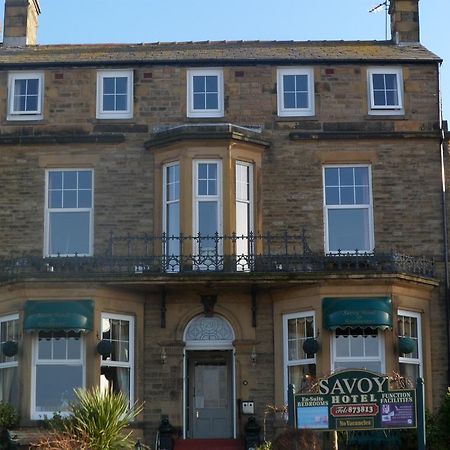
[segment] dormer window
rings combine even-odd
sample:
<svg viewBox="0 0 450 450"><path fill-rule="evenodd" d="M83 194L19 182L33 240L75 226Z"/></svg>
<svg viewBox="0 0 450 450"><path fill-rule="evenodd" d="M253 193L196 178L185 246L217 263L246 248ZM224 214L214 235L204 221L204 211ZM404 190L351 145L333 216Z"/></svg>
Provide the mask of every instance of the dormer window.
<svg viewBox="0 0 450 450"><path fill-rule="evenodd" d="M9 95L8 102L8 111L7 120L39 120L43 118L43 88L44 74L39 72L21 72L19 73L10 73L8 83L9 86L8 91Z"/></svg>
<svg viewBox="0 0 450 450"><path fill-rule="evenodd" d="M314 101L314 88L313 69L309 68L279 68L277 72L277 90L278 112L278 116L311 116L315 114Z"/></svg>
<svg viewBox="0 0 450 450"><path fill-rule="evenodd" d="M188 70L187 75L187 117L224 117L223 73L222 69L197 69L195 70Z"/></svg>
<svg viewBox="0 0 450 450"><path fill-rule="evenodd" d="M102 119L129 119L133 117L133 70L117 70L115 71L99 71L97 74L97 118Z"/></svg>
<svg viewBox="0 0 450 450"><path fill-rule="evenodd" d="M368 69L369 103L369 114L375 115L400 114L404 114L403 99L403 85L402 72L400 68L392 68L380 67L378 68L372 68Z"/></svg>

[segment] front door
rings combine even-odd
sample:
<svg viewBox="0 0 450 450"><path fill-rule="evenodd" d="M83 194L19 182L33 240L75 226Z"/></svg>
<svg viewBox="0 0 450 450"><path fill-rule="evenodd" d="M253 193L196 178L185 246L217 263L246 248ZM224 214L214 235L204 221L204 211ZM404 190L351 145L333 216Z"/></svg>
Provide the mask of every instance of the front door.
<svg viewBox="0 0 450 450"><path fill-rule="evenodd" d="M188 400L190 424L190 438L233 438L232 415L232 351L191 351L188 355L189 396Z"/></svg>

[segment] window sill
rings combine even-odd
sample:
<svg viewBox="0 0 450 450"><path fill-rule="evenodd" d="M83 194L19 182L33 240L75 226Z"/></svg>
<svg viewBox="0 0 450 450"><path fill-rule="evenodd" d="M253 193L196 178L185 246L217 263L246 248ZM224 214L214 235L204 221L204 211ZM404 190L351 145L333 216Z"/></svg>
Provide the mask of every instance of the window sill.
<svg viewBox="0 0 450 450"><path fill-rule="evenodd" d="M187 118L192 119L204 119L219 118L223 118L225 115L223 111L219 111L221 112L188 112L186 116Z"/></svg>
<svg viewBox="0 0 450 450"><path fill-rule="evenodd" d="M307 121L317 121L318 117L314 114L313 115L309 115L289 116L284 116L276 115L274 119L278 122L286 122Z"/></svg>
<svg viewBox="0 0 450 450"><path fill-rule="evenodd" d="M6 118L6 123L11 124L18 123L23 124L24 122L35 123L42 123L44 118L43 114L38 114L34 115L8 115Z"/></svg>
<svg viewBox="0 0 450 450"><path fill-rule="evenodd" d="M122 121L133 120L134 118L132 114L114 115L107 115L97 114L96 116L96 120L101 121Z"/></svg>
<svg viewBox="0 0 450 450"><path fill-rule="evenodd" d="M116 124L120 123L129 124L133 124L137 121L133 117L127 118L121 118L117 117L111 118L106 118L96 117L92 119L91 118L91 123L96 124L103 124L107 123Z"/></svg>
<svg viewBox="0 0 450 450"><path fill-rule="evenodd" d="M402 119L406 120L405 113L404 109L400 111L371 111L367 113L366 118L375 119L385 119L383 120L390 119L388 120L397 119Z"/></svg>

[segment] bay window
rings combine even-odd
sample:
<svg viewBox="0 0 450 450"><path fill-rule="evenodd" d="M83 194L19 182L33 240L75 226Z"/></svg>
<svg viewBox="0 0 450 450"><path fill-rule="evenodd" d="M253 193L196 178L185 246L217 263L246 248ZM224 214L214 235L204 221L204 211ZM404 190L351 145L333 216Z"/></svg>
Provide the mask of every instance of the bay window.
<svg viewBox="0 0 450 450"><path fill-rule="evenodd" d="M165 264L166 271L179 271L180 242L179 239L181 231L180 224L180 166L178 162L174 162L164 166L163 171L163 231L165 234L165 239L163 251L166 259Z"/></svg>
<svg viewBox="0 0 450 450"><path fill-rule="evenodd" d="M365 369L379 373L384 373L385 368L384 363L384 341L383 336L378 328L366 327L349 327L345 328L337 328L333 334L332 339L332 370L347 369Z"/></svg>
<svg viewBox="0 0 450 450"><path fill-rule="evenodd" d="M253 165L245 162L237 161L236 164L236 243L237 269L244 269L248 267L248 262L244 260L252 250L248 246L253 244L249 240L249 236L253 229ZM239 257L242 257L243 261L239 261Z"/></svg>
<svg viewBox="0 0 450 450"><path fill-rule="evenodd" d="M112 345L112 351L110 355L105 355L101 357L101 374L100 385L102 389L111 389L115 392L122 392L129 400L129 404L132 405L134 400L134 319L132 316L104 313L101 320L102 332L102 340L110 341Z"/></svg>
<svg viewBox="0 0 450 450"><path fill-rule="evenodd" d="M422 337L421 324L421 317L420 313L403 310L398 310L397 319L398 338L409 338L414 344L412 351L409 353L400 353L399 358L399 363L400 375L409 378L411 382L415 385L416 381L418 377L423 377Z"/></svg>
<svg viewBox="0 0 450 450"><path fill-rule="evenodd" d="M221 174L221 161L217 160L194 160L194 190L193 235L195 239L194 246L194 254L198 255L200 266L207 266L214 263L214 257L222 253L223 242L218 237L222 235L222 213Z"/></svg>
<svg viewBox="0 0 450 450"><path fill-rule="evenodd" d="M74 389L85 387L85 358L84 339L80 332L70 331L40 331L34 341L33 354L33 383L32 408L31 415L32 419L43 419L51 416L55 413L64 413L68 412L70 402L75 399Z"/></svg>
<svg viewBox="0 0 450 450"><path fill-rule="evenodd" d="M2 350L0 353L0 401L11 404L17 408L19 401L19 389L18 366L18 361L17 354L12 356L6 356ZM0 347L1 349L6 342L11 341L17 343L19 339L19 334L18 315L16 314L0 317Z"/></svg>
<svg viewBox="0 0 450 450"><path fill-rule="evenodd" d="M287 392L287 388L289 384L295 385L297 392L301 392L302 389L308 387L309 383L308 378L316 376L316 361L315 354L307 354L303 348L304 342L310 338L315 338L315 314L311 311L283 315L283 322L284 365L285 379L285 387L284 391Z"/></svg>

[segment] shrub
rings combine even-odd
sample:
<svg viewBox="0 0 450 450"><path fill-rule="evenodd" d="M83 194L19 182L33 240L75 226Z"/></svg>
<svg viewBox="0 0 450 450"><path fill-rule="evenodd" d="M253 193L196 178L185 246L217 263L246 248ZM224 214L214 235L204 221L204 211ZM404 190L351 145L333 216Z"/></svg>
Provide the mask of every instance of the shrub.
<svg viewBox="0 0 450 450"><path fill-rule="evenodd" d="M66 430L70 424L71 418L70 416L63 416L60 412L56 412L49 420L46 416L43 422L43 428L51 430L57 432L62 432Z"/></svg>
<svg viewBox="0 0 450 450"><path fill-rule="evenodd" d="M306 429L294 429L290 430L287 430L277 436L274 440L272 444L272 450L320 450L320 446L318 437L316 433L310 430Z"/></svg>
<svg viewBox="0 0 450 450"><path fill-rule="evenodd" d="M19 418L13 406L0 400L0 428L5 429L10 429L16 425L17 425Z"/></svg>
<svg viewBox="0 0 450 450"><path fill-rule="evenodd" d="M427 413L426 420L427 448L434 450L448 450L450 447L450 389L449 387L444 397L440 408L435 414Z"/></svg>
<svg viewBox="0 0 450 450"><path fill-rule="evenodd" d="M259 446L258 446L256 450L272 450L272 443L267 441L265 441Z"/></svg>

